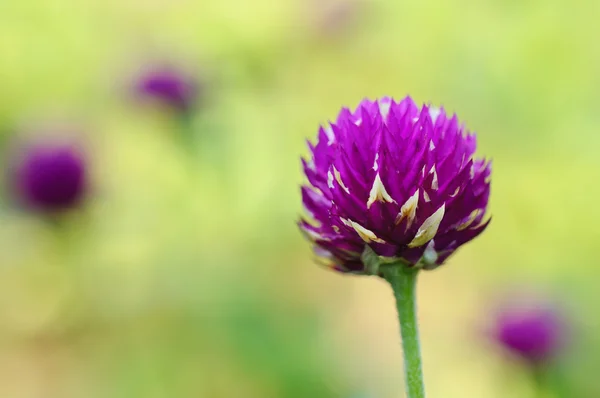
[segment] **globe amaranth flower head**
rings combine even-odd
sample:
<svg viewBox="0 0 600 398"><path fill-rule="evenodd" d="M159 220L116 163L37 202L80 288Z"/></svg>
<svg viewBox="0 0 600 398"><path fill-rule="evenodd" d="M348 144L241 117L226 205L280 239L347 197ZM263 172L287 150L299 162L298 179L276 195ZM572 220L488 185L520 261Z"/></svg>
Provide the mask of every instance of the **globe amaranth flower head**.
<svg viewBox="0 0 600 398"><path fill-rule="evenodd" d="M490 188L490 162L474 157L477 139L463 128L455 115L449 116L444 110L424 105L420 108L408 97L399 102L386 98L374 101L364 99L354 111L344 108L334 123L320 128L316 144L308 143L311 154L310 159L303 159L304 171L309 183L301 188L303 204L310 217L302 219L298 224L314 245L316 254L326 261L326 265L338 271L354 273L373 273L366 269L363 254L367 251L374 253L383 261L402 262L408 266L432 269L440 265L461 245L479 235L490 222L485 217Z"/></svg>
<svg viewBox="0 0 600 398"><path fill-rule="evenodd" d="M144 71L138 76L135 87L135 91L138 96L143 99L151 99L159 102L179 112L185 112L189 110L197 100L199 88L198 82L191 76L185 73L184 71L171 66L154 66Z"/></svg>
<svg viewBox="0 0 600 398"><path fill-rule="evenodd" d="M66 210L77 206L85 194L86 185L86 163L82 154L75 146L60 144L35 145L26 149L20 157L15 171L14 180L17 195L21 203L29 207L44 211L57 211Z"/></svg>
<svg viewBox="0 0 600 398"><path fill-rule="evenodd" d="M524 305L506 305L496 317L493 332L493 338L504 348L510 352L518 355L532 364L539 364L547 362L557 355L564 343L566 329L564 320L560 312L555 308L545 305Z"/></svg>

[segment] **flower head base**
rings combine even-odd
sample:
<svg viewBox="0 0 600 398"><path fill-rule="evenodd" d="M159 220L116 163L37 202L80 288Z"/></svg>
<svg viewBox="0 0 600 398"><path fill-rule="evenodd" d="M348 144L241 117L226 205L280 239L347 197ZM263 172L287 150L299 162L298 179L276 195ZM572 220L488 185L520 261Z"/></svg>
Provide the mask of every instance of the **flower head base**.
<svg viewBox="0 0 600 398"><path fill-rule="evenodd" d="M182 112L188 111L193 105L197 98L198 92L198 87L197 82L183 72L171 67L156 67L147 71L138 77L135 89L137 95L143 99L153 99L172 109Z"/></svg>
<svg viewBox="0 0 600 398"><path fill-rule="evenodd" d="M506 349L535 365L544 363L552 359L562 347L565 333L565 326L562 318L558 312L552 308L537 306L524 307L523 305L507 307L499 314L495 322L493 338Z"/></svg>
<svg viewBox="0 0 600 398"><path fill-rule="evenodd" d="M75 207L80 201L85 193L86 183L86 169L84 160L80 153L73 147L64 145L57 146L39 146L31 148L24 153L16 170L15 181L18 195L21 201L26 205L33 208L49 212L65 210Z"/></svg>
<svg viewBox="0 0 600 398"><path fill-rule="evenodd" d="M410 267L434 268L440 265L461 245L479 235L488 226L489 220L484 219L490 190L490 163L473 157L476 147L475 136L466 132L455 116L449 117L444 110L426 106L419 107L408 97L398 103L388 97L375 101L363 100L354 112L344 108L340 113L336 122L320 129L316 144L308 143L312 155L303 164L309 184L302 187L303 204L311 219L301 219L299 225L314 245L316 253L326 260L328 266L342 272L369 273L362 257L366 250L374 252L382 262L401 262Z"/></svg>

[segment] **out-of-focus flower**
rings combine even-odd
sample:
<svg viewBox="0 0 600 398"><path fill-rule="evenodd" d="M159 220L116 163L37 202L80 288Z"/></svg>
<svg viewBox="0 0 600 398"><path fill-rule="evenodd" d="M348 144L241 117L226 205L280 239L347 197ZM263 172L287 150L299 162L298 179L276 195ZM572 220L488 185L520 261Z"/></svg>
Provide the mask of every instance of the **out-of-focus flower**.
<svg viewBox="0 0 600 398"><path fill-rule="evenodd" d="M328 1L313 1L309 3L313 16L313 23L320 38L326 37L329 38L340 36L351 31L356 28L361 19L364 15L367 4L360 0L330 0Z"/></svg>
<svg viewBox="0 0 600 398"><path fill-rule="evenodd" d="M135 92L138 97L144 100L150 100L157 101L170 108L180 112L186 112L190 110L198 99L199 91L199 84L194 78L183 71L172 66L156 66L144 70L137 78L135 85Z"/></svg>
<svg viewBox="0 0 600 398"><path fill-rule="evenodd" d="M302 187L303 204L310 217L300 220L299 225L314 245L316 253L332 268L342 272L373 273L365 267L365 253L373 253L379 257L378 262L403 262L406 266L432 269L442 264L458 247L479 235L490 222L485 217L490 188L491 163L474 157L476 146L475 136L465 131L455 115L449 117L444 110L424 105L419 107L408 97L398 103L388 97L375 101L363 100L354 112L344 107L336 122L320 129L316 145L308 143L311 153L310 159L303 159L303 165L309 184Z"/></svg>
<svg viewBox="0 0 600 398"><path fill-rule="evenodd" d="M558 310L549 306L520 304L507 306L498 314L494 324L493 337L500 345L509 351L520 356L531 363L538 364L546 362L555 357L563 345L565 336L565 327L564 320Z"/></svg>
<svg viewBox="0 0 600 398"><path fill-rule="evenodd" d="M67 145L49 145L30 146L20 157L15 171L14 180L17 195L22 204L39 210L52 212L70 209L76 207L84 196L86 188L86 165L84 157L76 147Z"/></svg>

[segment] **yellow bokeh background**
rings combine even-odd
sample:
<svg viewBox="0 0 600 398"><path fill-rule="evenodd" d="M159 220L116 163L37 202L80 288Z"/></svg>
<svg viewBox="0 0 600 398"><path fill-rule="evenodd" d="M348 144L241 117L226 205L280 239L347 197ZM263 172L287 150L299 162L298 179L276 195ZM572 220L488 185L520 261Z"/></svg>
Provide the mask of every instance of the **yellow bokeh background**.
<svg viewBox="0 0 600 398"><path fill-rule="evenodd" d="M597 249L599 233L600 127L600 48L597 44L600 4L594 1L485 1L289 0L277 1L107 0L3 0L0 5L0 135L2 139L3 183L0 213L0 396L10 398L180 397L301 398L391 398L403 395L402 362L393 298L388 286L375 278L344 276L319 268L295 224L302 211L299 186L303 181L299 158L307 154L305 139L315 137L319 125L333 119L341 106L354 106L364 97L411 96L418 102L445 106L478 134L478 153L493 159L490 229L459 251L443 268L421 275L418 291L424 365L428 397L534 397L537 392L522 363L506 355L485 336L499 300L523 293L538 294L560 303L569 317L571 342L555 372L566 397L600 397L594 371L600 364ZM50 224L41 214L14 207L7 176L15 143L41 135L45 126L74 125L88 157L92 186L84 206ZM198 135L196 148L182 140L182 124L162 109L133 101L126 91L137 70L153 60L175 62L197 76L204 88L190 127Z"/></svg>

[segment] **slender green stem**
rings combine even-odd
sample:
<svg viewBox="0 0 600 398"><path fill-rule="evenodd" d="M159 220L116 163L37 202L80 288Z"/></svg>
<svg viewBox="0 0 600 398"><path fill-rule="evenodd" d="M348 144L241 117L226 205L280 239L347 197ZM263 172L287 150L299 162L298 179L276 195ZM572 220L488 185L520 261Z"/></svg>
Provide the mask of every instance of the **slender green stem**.
<svg viewBox="0 0 600 398"><path fill-rule="evenodd" d="M176 114L176 120L178 124L179 132L178 136L182 144L189 153L194 156L196 155L196 130L195 121L192 113L186 112L183 112Z"/></svg>
<svg viewBox="0 0 600 398"><path fill-rule="evenodd" d="M385 279L391 284L395 296L400 326L404 359L405 378L407 398L424 398L425 394L422 370L422 363L420 349L419 336L416 312L416 285L418 269L407 269L403 267L389 267L383 271Z"/></svg>
<svg viewBox="0 0 600 398"><path fill-rule="evenodd" d="M536 389L535 397L544 398L558 398L571 396L573 394L566 387L562 378L562 372L556 370L559 369L549 367L548 364L536 363L530 363L530 371L533 383Z"/></svg>

